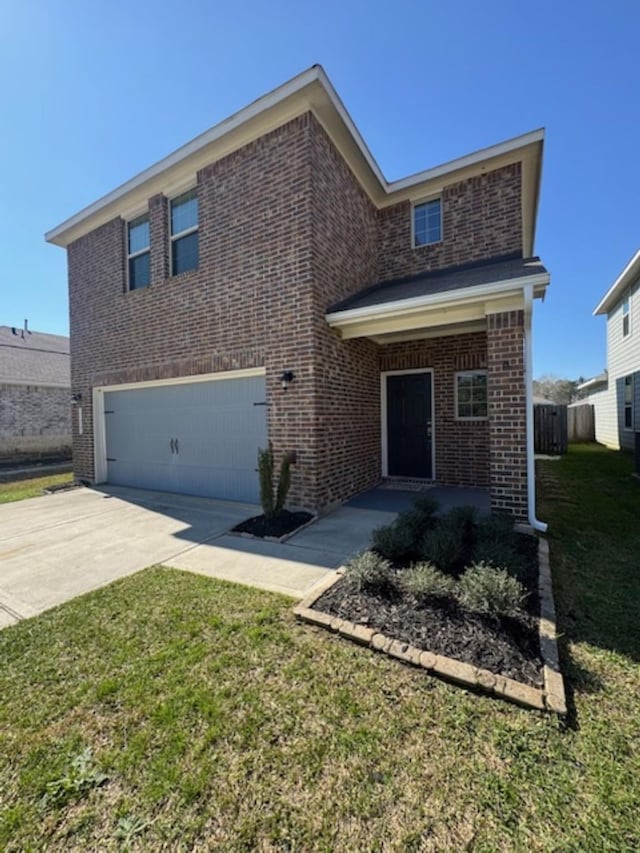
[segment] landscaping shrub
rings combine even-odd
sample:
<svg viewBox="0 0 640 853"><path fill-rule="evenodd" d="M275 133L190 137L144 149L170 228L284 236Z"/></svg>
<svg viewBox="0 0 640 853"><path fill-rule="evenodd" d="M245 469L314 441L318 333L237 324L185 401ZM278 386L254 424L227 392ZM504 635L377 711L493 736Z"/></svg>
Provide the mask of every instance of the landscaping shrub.
<svg viewBox="0 0 640 853"><path fill-rule="evenodd" d="M535 573L537 565L537 538L513 531L513 517L497 514L488 516L477 523L475 533L475 541L471 553L471 560L476 563L482 562L506 568L512 574L521 580L531 573Z"/></svg>
<svg viewBox="0 0 640 853"><path fill-rule="evenodd" d="M523 586L503 568L496 568L485 563L473 563L462 575L458 585L457 592L460 603L464 608L470 611L493 617L508 616L516 616L520 614L526 594Z"/></svg>
<svg viewBox="0 0 640 853"><path fill-rule="evenodd" d="M432 498L427 496L420 496L413 501L413 510L418 512L421 515L425 522L432 521L436 515L440 504Z"/></svg>
<svg viewBox="0 0 640 853"><path fill-rule="evenodd" d="M462 530L449 522L442 521L438 526L426 532L422 537L419 548L419 558L424 561L431 562L441 571L447 574L457 576L464 566L466 559L466 549Z"/></svg>
<svg viewBox="0 0 640 853"><path fill-rule="evenodd" d="M373 531L372 538L373 547L382 557L397 563L407 562L415 558L419 540L419 535L412 520L403 522L400 516L393 524L379 528Z"/></svg>
<svg viewBox="0 0 640 853"><path fill-rule="evenodd" d="M414 565L400 574L399 584L402 591L412 596L422 603L430 599L445 598L452 595L455 587L455 581L438 570L432 563L422 562Z"/></svg>
<svg viewBox="0 0 640 853"><path fill-rule="evenodd" d="M345 566L345 576L353 582L360 591L364 590L374 592L380 592L389 588L393 581L393 570L389 561L372 551L367 551L351 559Z"/></svg>
<svg viewBox="0 0 640 853"><path fill-rule="evenodd" d="M532 567L531 560L517 549L510 539L494 541L480 540L473 546L471 557L473 563L484 563L490 565L503 567L513 576L519 580L524 580L531 571Z"/></svg>

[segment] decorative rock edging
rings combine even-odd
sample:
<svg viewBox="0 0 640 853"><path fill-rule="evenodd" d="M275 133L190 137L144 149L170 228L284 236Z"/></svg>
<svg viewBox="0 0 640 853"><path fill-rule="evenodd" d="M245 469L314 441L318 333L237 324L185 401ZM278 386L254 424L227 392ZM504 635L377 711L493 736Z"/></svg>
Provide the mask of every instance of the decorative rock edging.
<svg viewBox="0 0 640 853"><path fill-rule="evenodd" d="M230 530L228 531L228 535L237 536L244 538L279 543L283 543L309 526L317 521L320 516L316 514L308 521L286 534L280 537L267 536L261 537L247 532Z"/></svg>
<svg viewBox="0 0 640 853"><path fill-rule="evenodd" d="M540 538L538 547L540 614L540 646L543 665L544 689L536 688L461 661L420 649L387 636L374 629L312 609L312 605L345 574L343 566L317 583L293 610L298 619L336 633L359 644L387 654L405 663L422 668L431 674L468 688L489 693L524 707L549 711L564 717L567 711L563 678L560 671L556 635L555 612L551 582L548 542Z"/></svg>

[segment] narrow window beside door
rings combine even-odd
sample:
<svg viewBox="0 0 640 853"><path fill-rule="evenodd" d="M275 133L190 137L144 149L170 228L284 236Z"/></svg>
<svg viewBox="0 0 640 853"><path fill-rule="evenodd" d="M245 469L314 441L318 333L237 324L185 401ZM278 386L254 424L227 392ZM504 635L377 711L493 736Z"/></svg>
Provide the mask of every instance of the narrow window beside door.
<svg viewBox="0 0 640 853"><path fill-rule="evenodd" d="M488 411L487 396L487 371L474 371L472 372L460 372L455 374L455 390L456 420L477 420L486 419Z"/></svg>

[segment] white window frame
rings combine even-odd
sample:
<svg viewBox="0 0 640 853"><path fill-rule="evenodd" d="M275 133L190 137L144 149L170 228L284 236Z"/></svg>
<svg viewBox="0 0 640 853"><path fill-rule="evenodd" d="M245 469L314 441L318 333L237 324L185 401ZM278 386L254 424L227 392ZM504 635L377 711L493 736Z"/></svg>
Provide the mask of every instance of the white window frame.
<svg viewBox="0 0 640 853"><path fill-rule="evenodd" d="M143 289L151 285L151 269L149 276L149 283L143 287L139 288L131 288L130 261L131 260L144 254L150 254L151 244L151 224L149 211L141 211L140 213L129 218L126 223L126 237L127 259L127 291ZM146 219L149 224L149 241L146 248L133 252L129 252L130 240L130 229L131 225L142 219Z"/></svg>
<svg viewBox="0 0 640 853"><path fill-rule="evenodd" d="M635 379L634 374L627 374L623 380L623 402L623 430L626 432L634 432L635 422L634 413ZM626 426L626 411L628 407L631 413L630 426ZM629 403L628 404L625 398L626 394L626 387L630 387L631 394ZM626 380L630 380L628 386Z"/></svg>
<svg viewBox="0 0 640 853"><path fill-rule="evenodd" d="M173 243L177 240L199 231L200 213L200 202L197 184L182 190L175 195L169 198L168 219L169 241L169 250L170 254L169 258L170 276L174 277L185 273L180 273L174 272L173 253ZM196 225L172 235L172 206L175 201L185 195L194 192L198 203L198 216ZM197 270L197 266L195 269L184 271L187 272L193 272ZM200 248L198 240L198 253Z"/></svg>
<svg viewBox="0 0 640 853"><path fill-rule="evenodd" d="M631 290L629 289L623 298L622 303L622 335L623 339L629 337L631 334ZM625 320L627 328L625 333ZM626 305L626 311L624 310Z"/></svg>
<svg viewBox="0 0 640 853"><path fill-rule="evenodd" d="M455 420L462 422L480 422L488 420L488 413L484 416L463 416L459 415L458 382L459 377L464 376L472 376L481 375L488 376L488 371L485 369L475 369L471 370L465 370L454 372L454 400ZM486 385L487 391L487 411L488 409L488 381Z"/></svg>
<svg viewBox="0 0 640 853"><path fill-rule="evenodd" d="M411 208L411 240L413 249L420 249L435 245L442 243L444 238L443 229L443 202L441 193L426 198L422 198L413 202ZM440 206L440 239L431 242L420 244L416 244L415 214L416 208L434 201L438 201Z"/></svg>

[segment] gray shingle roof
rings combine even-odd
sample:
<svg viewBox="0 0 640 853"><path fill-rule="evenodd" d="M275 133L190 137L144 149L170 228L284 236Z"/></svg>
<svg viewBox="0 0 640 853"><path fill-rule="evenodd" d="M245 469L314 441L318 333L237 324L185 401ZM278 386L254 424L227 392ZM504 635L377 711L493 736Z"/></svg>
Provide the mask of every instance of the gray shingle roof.
<svg viewBox="0 0 640 853"><path fill-rule="evenodd" d="M366 289L344 301L330 307L327 313L369 307L380 304L488 284L536 275L547 272L538 257L526 259L510 256L483 262L453 267L395 280L382 282Z"/></svg>
<svg viewBox="0 0 640 853"><path fill-rule="evenodd" d="M48 334L34 331L30 333L7 326L0 326L0 383L7 382L15 383L70 386L70 370L69 337Z"/></svg>

